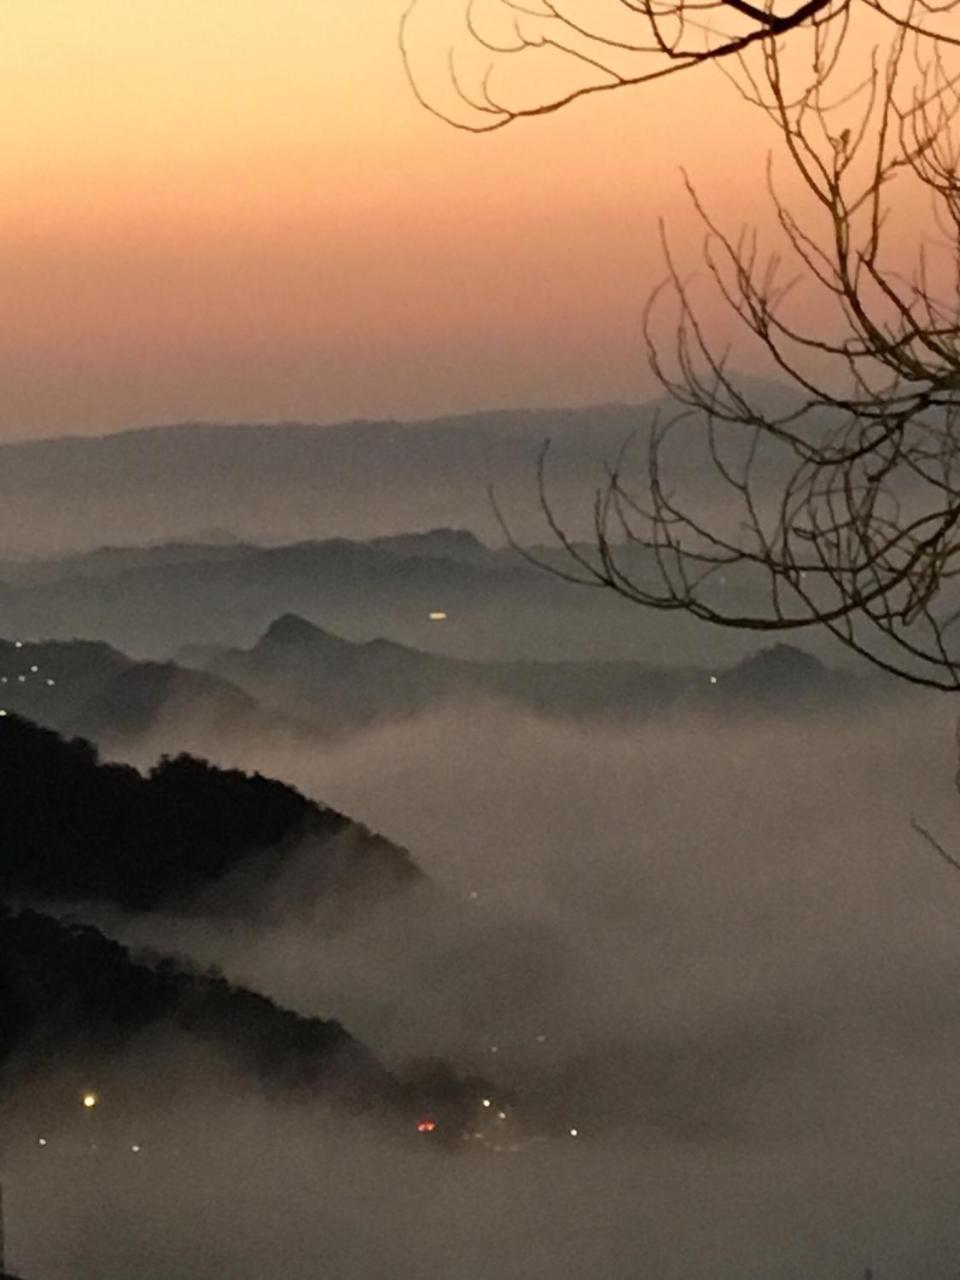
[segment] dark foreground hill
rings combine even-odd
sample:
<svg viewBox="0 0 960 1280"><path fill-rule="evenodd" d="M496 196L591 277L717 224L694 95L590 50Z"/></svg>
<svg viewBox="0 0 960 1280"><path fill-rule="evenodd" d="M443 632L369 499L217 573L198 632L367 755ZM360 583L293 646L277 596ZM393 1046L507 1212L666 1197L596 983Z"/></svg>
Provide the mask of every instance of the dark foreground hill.
<svg viewBox="0 0 960 1280"><path fill-rule="evenodd" d="M45 1125L69 1124L91 1079L105 1095L102 1133L131 1126L163 1134L172 1107L213 1087L242 1097L262 1092L289 1103L320 1099L400 1125L400 1132L416 1140L416 1120L431 1115L441 1143L456 1143L489 1085L481 1079L463 1080L443 1062L413 1063L401 1071L390 1071L337 1021L300 1015L247 988L233 985L216 972L201 972L181 961L134 954L94 929L28 910L15 911L0 905L0 1075L6 1088L0 1093L0 1145L34 1129L42 1109ZM19 1104L16 1086L29 1083L33 1104Z"/></svg>
<svg viewBox="0 0 960 1280"><path fill-rule="evenodd" d="M0 894L70 901L98 900L140 910L187 901L241 868L277 869L293 850L310 849L310 889L316 900L358 894L377 896L417 882L422 876L407 852L284 784L256 775L216 768L203 760L186 755L164 759L145 776L129 766L101 763L93 746L81 739L69 740L16 716L5 715L0 726Z"/></svg>
<svg viewBox="0 0 960 1280"><path fill-rule="evenodd" d="M18 1072L64 1068L72 1055L107 1058L119 1053L150 1028L163 1027L186 1034L215 1051L217 1056L271 1086L314 1088L327 1083L374 1102L395 1102L398 1088L378 1062L336 1022L302 1017L247 989L232 986L222 977L191 971L172 961L136 962L126 948L88 927L59 921L43 914L0 907L0 1067L16 1056Z"/></svg>

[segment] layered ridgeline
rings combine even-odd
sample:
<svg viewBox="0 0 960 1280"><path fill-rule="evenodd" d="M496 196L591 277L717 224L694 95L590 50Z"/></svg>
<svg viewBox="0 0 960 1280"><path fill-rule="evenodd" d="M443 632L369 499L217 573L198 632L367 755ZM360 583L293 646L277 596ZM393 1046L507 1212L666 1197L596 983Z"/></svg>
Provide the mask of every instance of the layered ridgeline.
<svg viewBox="0 0 960 1280"><path fill-rule="evenodd" d="M543 715L586 721L638 720L680 709L701 713L748 714L758 711L795 712L869 698L877 692L877 681L828 668L819 659L789 645L773 645L732 665L667 667L628 662L478 662L427 652L382 639L357 644L289 613L275 620L252 647L187 646L176 663L137 662L107 645L85 642L0 642L0 712L17 713L65 733L80 734L113 751L173 745L281 740L308 746L310 740L416 715L450 704L492 699Z"/></svg>
<svg viewBox="0 0 960 1280"><path fill-rule="evenodd" d="M5 445L0 450L0 542L27 551L62 547L70 537L85 546L190 535L210 527L229 528L248 538L348 536L366 538L405 529L462 523L480 535L497 533L486 490L492 483L521 523L521 537L536 526L536 462L544 440L552 440L552 485L584 527L591 523L593 489L634 432L638 467L644 467L644 434L662 404L546 410L484 412L419 422L361 421L320 427L308 424L249 425L187 424L125 432L99 438L73 438ZM677 465L696 482L711 471L704 434L690 429L679 442ZM756 388L766 399L784 400L781 388Z"/></svg>
<svg viewBox="0 0 960 1280"><path fill-rule="evenodd" d="M291 614L277 620L250 650L190 649L182 658L248 691L262 706L312 722L320 729L341 730L379 721L401 719L455 701L499 700L540 714L585 720L641 719L679 709L697 712L811 709L868 695L871 682L828 668L816 658L782 643L759 652L730 667L658 667L632 662L526 662L478 663L419 651L383 639L356 645Z"/></svg>
<svg viewBox="0 0 960 1280"><path fill-rule="evenodd" d="M69 740L10 713L0 718L0 895L17 899L107 903L134 910L187 905L228 879L242 876L250 909L256 909L257 886L268 884L294 853L298 858L298 894L303 907L358 898L378 898L420 882L421 874L407 851L278 781L217 767L192 756L164 757L146 776L126 765L101 763L93 746L81 739Z"/></svg>
<svg viewBox="0 0 960 1280"><path fill-rule="evenodd" d="M333 632L358 641L385 635L413 647L476 660L547 659L630 659L663 665L712 657L729 662L749 652L749 638L718 633L691 619L645 613L610 593L582 590L537 569L512 549L490 549L464 530L444 529L359 543L342 539L269 547L241 543L167 544L143 548L113 548L51 560L0 562L0 610L9 637L102 640L141 658L168 659L187 643L247 646L284 612L320 620ZM725 606L749 607L745 585L717 581L716 590ZM636 549L629 562L641 580L655 570ZM559 568L564 563L555 548L538 548L534 553ZM430 615L445 614L441 625Z"/></svg>

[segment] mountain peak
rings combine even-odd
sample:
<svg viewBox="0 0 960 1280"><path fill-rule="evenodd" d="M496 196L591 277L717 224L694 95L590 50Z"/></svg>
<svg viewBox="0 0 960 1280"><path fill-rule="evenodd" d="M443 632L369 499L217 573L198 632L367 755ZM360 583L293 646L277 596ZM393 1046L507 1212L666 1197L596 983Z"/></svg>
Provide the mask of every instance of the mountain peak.
<svg viewBox="0 0 960 1280"><path fill-rule="evenodd" d="M736 669L757 676L815 679L826 674L827 669L821 661L807 652L789 644L779 642L761 649L740 662Z"/></svg>
<svg viewBox="0 0 960 1280"><path fill-rule="evenodd" d="M298 645L323 641L346 644L347 642L329 633L297 614L290 612L280 616L271 623L262 637L262 641L279 645Z"/></svg>

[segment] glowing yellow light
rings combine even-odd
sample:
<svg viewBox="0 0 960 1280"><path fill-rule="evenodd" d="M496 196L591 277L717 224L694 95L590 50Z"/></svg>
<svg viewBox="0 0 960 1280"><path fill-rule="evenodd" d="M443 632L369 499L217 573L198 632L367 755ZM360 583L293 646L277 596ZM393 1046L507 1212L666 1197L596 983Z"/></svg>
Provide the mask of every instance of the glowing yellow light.
<svg viewBox="0 0 960 1280"><path fill-rule="evenodd" d="M98 1103L98 1099L96 1095L92 1093L86 1093L83 1098L83 1107L90 1110L96 1107Z"/></svg>
<svg viewBox="0 0 960 1280"><path fill-rule="evenodd" d="M439 622L447 620L448 614L443 611L432 611L429 615L430 621Z"/></svg>

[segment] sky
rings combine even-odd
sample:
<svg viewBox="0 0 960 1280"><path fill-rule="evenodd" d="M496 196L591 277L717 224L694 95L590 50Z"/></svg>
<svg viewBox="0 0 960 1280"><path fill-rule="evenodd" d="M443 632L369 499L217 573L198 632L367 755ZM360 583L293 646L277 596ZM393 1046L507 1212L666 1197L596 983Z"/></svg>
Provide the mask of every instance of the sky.
<svg viewBox="0 0 960 1280"><path fill-rule="evenodd" d="M677 172L681 160L733 221L755 210L768 134L718 73L709 70L589 103L485 137L455 131L418 107L406 83L397 44L398 0L319 4L311 0L170 0L132 5L126 0L37 0L4 9L0 57L5 103L0 132L0 439L10 440L183 420L335 421L357 417L412 417L507 405L551 405L639 399L651 389L638 332L643 300L662 272L656 218L665 213L681 241L694 229Z"/></svg>

